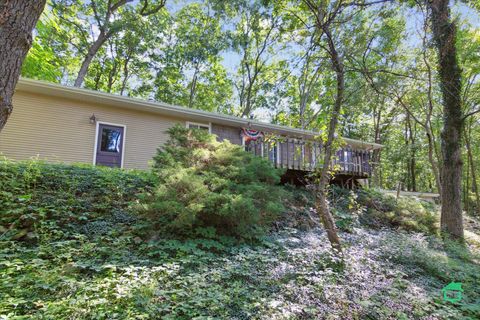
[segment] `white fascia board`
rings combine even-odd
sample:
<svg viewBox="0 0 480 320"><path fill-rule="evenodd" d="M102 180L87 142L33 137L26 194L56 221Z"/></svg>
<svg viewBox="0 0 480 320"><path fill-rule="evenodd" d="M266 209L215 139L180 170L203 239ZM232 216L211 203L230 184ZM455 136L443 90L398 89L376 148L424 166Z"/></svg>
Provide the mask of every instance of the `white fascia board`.
<svg viewBox="0 0 480 320"><path fill-rule="evenodd" d="M318 132L287 127L233 116L177 106L159 102L149 101L86 89L60 85L43 81L21 78L17 85L16 90L71 99L81 100L79 101L106 105L146 112L161 114L167 116L198 122L208 122L230 126L250 128L256 130L269 132L292 137L305 138L312 138L318 135ZM346 143L354 147L371 150L383 148L383 145L347 138L342 138Z"/></svg>

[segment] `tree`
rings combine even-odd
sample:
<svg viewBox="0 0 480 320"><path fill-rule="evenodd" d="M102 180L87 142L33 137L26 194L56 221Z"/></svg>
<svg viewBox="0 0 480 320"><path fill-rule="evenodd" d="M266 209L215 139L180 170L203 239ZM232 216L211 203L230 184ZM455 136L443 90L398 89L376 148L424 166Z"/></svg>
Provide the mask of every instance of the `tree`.
<svg viewBox="0 0 480 320"><path fill-rule="evenodd" d="M441 136L442 164L441 172L442 190L441 229L453 238L459 239L463 238L463 227L461 197L461 179L462 171L461 144L464 115L463 115L461 94L462 90L462 73L457 60L456 43L456 23L451 19L449 0L430 0L429 5L431 12L430 16L433 35L438 55L438 70L443 101L443 128Z"/></svg>
<svg viewBox="0 0 480 320"><path fill-rule="evenodd" d="M283 91L279 96L279 100L284 101L282 109L277 111L274 120L277 123L289 126L297 127L303 129L317 129L325 124L323 119L326 118L328 110L322 107L330 102L328 97L325 94L327 90L318 90L329 86L331 79L330 75L324 72L325 67L328 63L319 48L316 42L316 33L312 32L304 36L304 31L297 30L302 27L294 24L288 28L292 38L299 40L294 42L294 47L299 47L302 49L289 60L289 65L294 66L288 72L286 77Z"/></svg>
<svg viewBox="0 0 480 320"><path fill-rule="evenodd" d="M406 163L406 171L398 175L389 175L396 183L404 183L409 190L416 189L419 184L425 185L421 180L415 178L419 174L417 166L420 150L419 146L423 143L416 134L417 128L423 131L427 141L428 159L435 182L436 189L440 192L441 188L439 166L440 159L436 141L437 131L436 119L439 113L437 99L438 87L434 81L432 64L433 54L428 45L429 30L424 6L419 5L420 13L424 20L421 30L417 30L418 43L406 45L405 22L393 17L385 19L385 10L380 11L383 17L383 23L387 28L380 33L384 35L380 38L371 38L361 59L355 59L356 70L360 71L364 76L369 86L389 103L394 105L397 121L396 126L406 125L403 137L406 144L399 160ZM387 43L386 47L373 44L379 41ZM374 105L375 110L382 107ZM404 155L409 154L408 160ZM394 146L398 151L398 145ZM375 135L376 141L379 136ZM398 163L393 164L398 167ZM376 157L380 156L377 152Z"/></svg>
<svg viewBox="0 0 480 320"><path fill-rule="evenodd" d="M9 117L13 110L12 99L16 85L20 75L23 62L32 44L32 31L40 16L45 6L46 0L31 1L15 0L0 2L0 132L4 127Z"/></svg>
<svg viewBox="0 0 480 320"><path fill-rule="evenodd" d="M78 29L83 34L86 41L89 28L93 30L98 29L98 34L92 33L93 41L87 41L87 46L81 65L73 86L81 87L92 61L102 46L114 35L127 28L139 18L155 14L161 10L165 5L166 0L160 0L150 3L149 0L143 0L136 4L134 0L119 0L115 1L111 0L92 0L87 3L83 3L77 0L52 0L52 6L54 10L59 17L67 17L63 20L73 28ZM130 14L131 9L136 14ZM75 16L74 10L78 10Z"/></svg>
<svg viewBox="0 0 480 320"><path fill-rule="evenodd" d="M330 211L327 198L327 189L330 179L330 164L335 150L334 143L337 126L344 102L345 84L345 80L344 57L338 50L335 37L332 32L332 24L340 15L344 7L343 1L337 1L329 5L323 2L318 3L312 0L303 0L314 21L315 31L317 34L317 41L322 41L322 37L327 44L321 44L330 59L331 67L335 74L336 80L336 89L333 108L331 110L330 118L327 130L327 135L323 145L324 154L323 159L323 164L318 177L318 184L316 190L316 209L326 230L329 241L334 249L341 252L342 248L333 217Z"/></svg>
<svg viewBox="0 0 480 320"><path fill-rule="evenodd" d="M281 74L278 69L283 69L284 65L281 61L271 63L272 53L279 54L280 49L277 45L279 40L282 35L281 28L281 16L270 7L265 5L260 1L256 0L254 1L240 1L234 12L238 17L238 21L235 25L235 30L231 33L232 47L234 52L240 56L240 61L234 84L238 97L238 114L243 117L251 117L254 110L267 103L268 93L274 91L275 83L279 82L276 75Z"/></svg>
<svg viewBox="0 0 480 320"><path fill-rule="evenodd" d="M68 42L64 34L60 29L55 18L44 13L42 18L38 22L35 29L35 37L32 46L27 55L22 66L21 76L24 77L43 80L53 82L59 82L63 74L69 66L71 60L68 48Z"/></svg>
<svg viewBox="0 0 480 320"><path fill-rule="evenodd" d="M163 48L152 54L153 65L156 74L154 82L155 98L164 102L186 106L192 108L212 111L223 110L228 110L232 93L232 84L222 63L221 52L229 47L226 34L222 29L221 14L213 10L210 0L202 3L191 3L177 11L168 24L164 37L157 44Z"/></svg>
<svg viewBox="0 0 480 320"><path fill-rule="evenodd" d="M480 73L480 58L478 55L480 48L480 37L478 33L478 29L467 23L462 26L458 31L457 36L457 47L460 65L463 74L462 103L464 111L464 137L466 152L465 159L467 164L463 181L464 185L464 205L466 213L473 213L480 216L480 191L477 180L478 174L478 160L479 152L478 147L475 143L478 139L478 114L480 107L480 84L478 80Z"/></svg>
<svg viewBox="0 0 480 320"><path fill-rule="evenodd" d="M467 186L466 190L467 192L467 196L463 198L466 206L469 204L468 189L468 172L470 169L471 177L471 187L473 192L475 196L475 213L480 216L480 193L478 184L477 180L477 176L475 162L473 154L473 149L471 141L472 137L473 118L470 118L466 125L464 129L464 133L465 145L467 153L467 164L468 162L467 171Z"/></svg>
<svg viewBox="0 0 480 320"><path fill-rule="evenodd" d="M149 98L151 93L152 87L151 85L153 77L152 70L153 61L152 54L155 50L163 51L162 43L156 39L164 37L164 32L169 24L169 14L162 12L162 14L152 15L142 19L138 19L130 24L128 28L112 36L98 52L95 58L92 62L85 78L84 86L91 89L104 91L123 95L134 96L145 98ZM125 12L124 14L136 15L135 12ZM134 20L134 16L125 19Z"/></svg>
<svg viewBox="0 0 480 320"><path fill-rule="evenodd" d="M316 40L318 45L322 50L330 63L330 70L334 75L334 90L332 106L330 110L329 120L323 140L323 162L317 178L318 184L316 190L316 207L333 248L341 252L340 240L336 231L335 223L329 208L327 197L327 189L332 171L331 162L337 147L335 143L336 133L344 108L350 104L352 94L348 92L348 100L346 93L347 86L346 82L347 72L345 65L346 57L356 54L355 45L341 36L346 32L362 32L353 27L350 31L349 26L355 26L356 17L360 17L364 8L384 1L330 1L301 0L310 15L310 23L312 23L317 34ZM349 83L355 83L355 77L350 76ZM309 23L305 22L308 28ZM359 36L363 40L365 37Z"/></svg>

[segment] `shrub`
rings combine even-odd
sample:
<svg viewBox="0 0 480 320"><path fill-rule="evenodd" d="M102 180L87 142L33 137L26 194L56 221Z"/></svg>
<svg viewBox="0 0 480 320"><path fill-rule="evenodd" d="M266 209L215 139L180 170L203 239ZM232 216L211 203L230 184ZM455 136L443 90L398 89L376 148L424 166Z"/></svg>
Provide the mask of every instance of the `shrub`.
<svg viewBox="0 0 480 320"><path fill-rule="evenodd" d="M341 230L351 232L353 226L358 223L359 216L364 212L366 208L358 202L358 190L357 192L353 190L341 188L335 185L330 186L329 198L331 205L331 211L335 218L335 222L337 227Z"/></svg>
<svg viewBox="0 0 480 320"><path fill-rule="evenodd" d="M201 230L211 230L212 234L234 236L240 238L250 238L260 235L283 209L282 201L285 191L279 186L281 171L275 168L266 160L243 151L241 147L227 141L219 142L211 135L201 130L191 130L176 125L168 131L170 138L166 145L158 149L158 153L154 158L154 171L158 179L158 188L145 198L140 208L141 212L149 218L155 230L183 236L190 236Z"/></svg>
<svg viewBox="0 0 480 320"><path fill-rule="evenodd" d="M96 220L121 219L131 202L135 200L137 194L142 193L153 186L150 173L80 165L50 164L35 160L16 162L5 160L0 160L0 240L10 239L49 240L67 238L72 231L82 229L87 224Z"/></svg>
<svg viewBox="0 0 480 320"><path fill-rule="evenodd" d="M332 212L334 216L338 228L344 231L351 231L353 226L361 223L375 228L382 227L397 228L409 231L415 231L427 234L436 234L438 231L438 220L439 218L436 205L416 198L407 198L403 197L397 200L392 196L383 194L375 190L370 189L348 190L333 185L330 187L329 198Z"/></svg>
<svg viewBox="0 0 480 320"><path fill-rule="evenodd" d="M394 227L409 231L415 231L427 234L434 234L438 232L438 223L439 217L436 205L416 198L401 197L396 201L394 197L389 195L385 195L373 190L360 190L358 194L358 202L366 207L366 212L361 216L361 221L370 226L381 226Z"/></svg>

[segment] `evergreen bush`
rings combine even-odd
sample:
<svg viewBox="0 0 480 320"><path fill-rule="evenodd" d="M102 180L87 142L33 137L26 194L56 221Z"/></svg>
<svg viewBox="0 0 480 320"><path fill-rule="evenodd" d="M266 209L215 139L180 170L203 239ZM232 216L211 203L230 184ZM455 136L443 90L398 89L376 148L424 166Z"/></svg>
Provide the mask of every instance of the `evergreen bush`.
<svg viewBox="0 0 480 320"><path fill-rule="evenodd" d="M158 188L146 197L141 205L141 212L149 218L154 229L158 231L169 232L182 236L191 236L202 230L209 230L210 236L221 235L233 236L246 239L261 235L278 214L283 210L282 197L287 194L279 184L282 171L275 168L266 160L244 151L241 146L235 145L228 141L218 142L214 136L198 129L189 129L176 125L168 131L171 139L159 149L154 159L154 171L158 179Z"/></svg>

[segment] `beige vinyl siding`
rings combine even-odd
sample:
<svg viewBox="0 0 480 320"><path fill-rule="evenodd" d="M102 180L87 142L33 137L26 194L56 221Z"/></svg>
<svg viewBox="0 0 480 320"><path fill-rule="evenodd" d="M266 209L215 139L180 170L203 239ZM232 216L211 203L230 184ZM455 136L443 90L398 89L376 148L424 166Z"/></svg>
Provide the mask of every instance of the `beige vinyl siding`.
<svg viewBox="0 0 480 320"><path fill-rule="evenodd" d="M90 118L94 113L98 121L126 126L126 131L124 157L124 168L147 169L149 162L156 152L157 147L167 141L168 137L166 130L176 123L185 123L184 120L170 118L157 114L137 111L105 105L93 105L72 99L53 97L18 91L14 97L14 110L4 129L0 134L0 153L11 159L22 160L37 156L48 161L93 163L96 125L90 123Z"/></svg>

